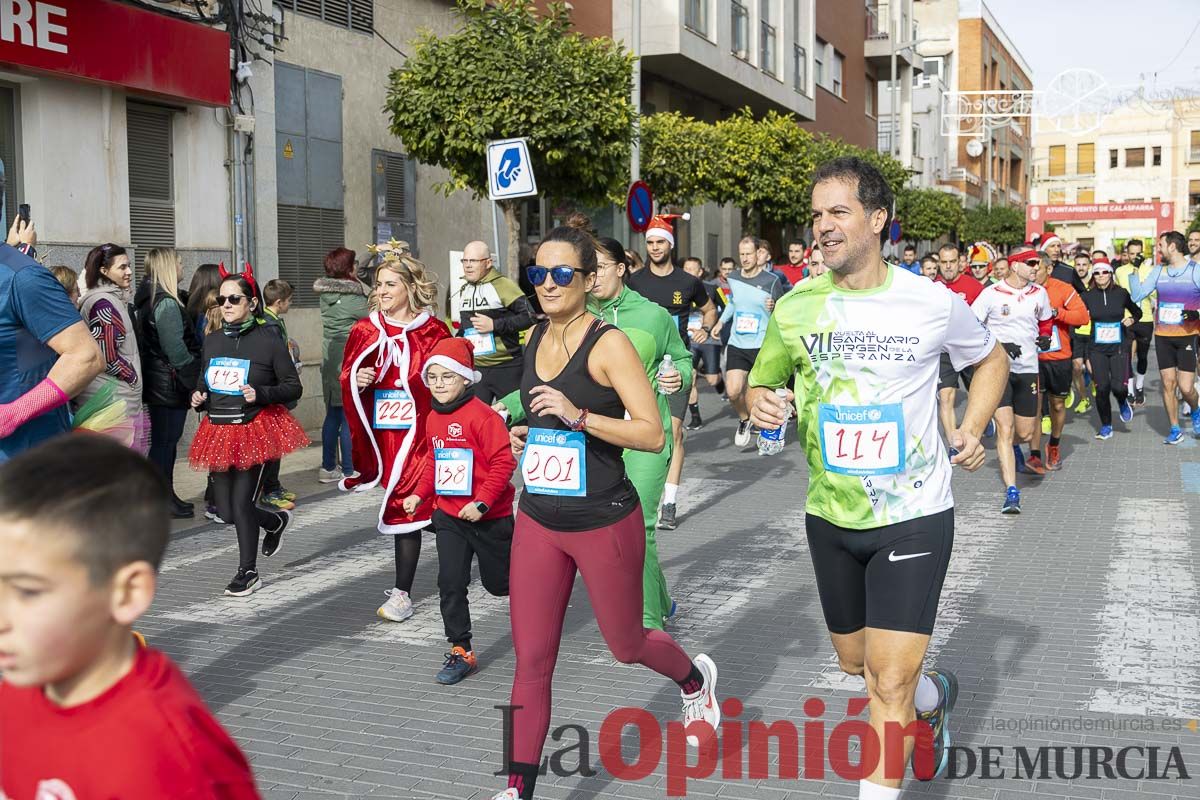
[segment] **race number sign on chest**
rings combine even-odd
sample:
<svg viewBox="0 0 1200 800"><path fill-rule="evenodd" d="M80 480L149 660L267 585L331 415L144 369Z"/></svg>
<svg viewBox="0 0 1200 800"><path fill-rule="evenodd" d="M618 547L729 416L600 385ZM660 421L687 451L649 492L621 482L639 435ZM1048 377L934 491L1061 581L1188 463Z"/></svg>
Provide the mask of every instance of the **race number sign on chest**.
<svg viewBox="0 0 1200 800"><path fill-rule="evenodd" d="M583 432L531 428L521 460L521 473L525 491L535 494L579 497L586 496L585 436Z"/></svg>
<svg viewBox="0 0 1200 800"><path fill-rule="evenodd" d="M217 357L210 359L206 372L205 379L210 391L217 394L232 395L242 395L242 386L247 385L250 366L250 360L224 357Z"/></svg>
<svg viewBox="0 0 1200 800"><path fill-rule="evenodd" d="M882 405L852 406L821 404L819 411L819 435L824 466L830 472L860 476L892 474L903 471L904 414L900 403Z"/></svg>
<svg viewBox="0 0 1200 800"><path fill-rule="evenodd" d="M1096 322L1093 327L1094 335L1094 339L1097 344L1120 344L1122 341L1122 324L1119 322Z"/></svg>
<svg viewBox="0 0 1200 800"><path fill-rule="evenodd" d="M412 428L415 421L415 405L410 395L404 389L392 389L390 390L376 390L374 394L374 428L382 430L406 430Z"/></svg>
<svg viewBox="0 0 1200 800"><path fill-rule="evenodd" d="M464 329L464 338L472 344L473 350L473 355L477 357L482 356L493 355L496 351L494 332L481 332L472 327Z"/></svg>
<svg viewBox="0 0 1200 800"><path fill-rule="evenodd" d="M1158 306L1159 323L1166 325L1177 325L1182 324L1183 320L1184 304L1176 302L1160 302Z"/></svg>
<svg viewBox="0 0 1200 800"><path fill-rule="evenodd" d="M435 453L435 493L441 496L471 496L473 489L473 454L470 449L460 448L436 448Z"/></svg>
<svg viewBox="0 0 1200 800"><path fill-rule="evenodd" d="M752 335L757 335L762 327L762 316L756 313L739 311L735 313L734 322L734 332L739 334Z"/></svg>

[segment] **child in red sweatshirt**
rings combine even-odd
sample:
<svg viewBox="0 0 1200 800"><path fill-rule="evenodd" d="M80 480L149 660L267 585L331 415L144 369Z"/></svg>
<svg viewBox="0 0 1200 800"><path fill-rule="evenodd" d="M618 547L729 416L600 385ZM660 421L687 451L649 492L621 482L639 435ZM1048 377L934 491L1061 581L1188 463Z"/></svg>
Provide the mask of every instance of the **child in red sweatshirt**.
<svg viewBox="0 0 1200 800"><path fill-rule="evenodd" d="M509 595L509 569L514 520L513 513L514 488L510 482L516 466L504 420L489 406L475 397L468 389L482 377L474 368L472 345L462 337L438 341L424 364L422 378L432 395L432 410L425 423L433 456L414 493L402 501L408 514L432 496L436 505L432 516L439 560L438 582L442 617L451 650L435 680L446 685L457 683L477 670L477 659L471 644L471 625L467 595L473 556L478 558L482 586L493 596Z"/></svg>

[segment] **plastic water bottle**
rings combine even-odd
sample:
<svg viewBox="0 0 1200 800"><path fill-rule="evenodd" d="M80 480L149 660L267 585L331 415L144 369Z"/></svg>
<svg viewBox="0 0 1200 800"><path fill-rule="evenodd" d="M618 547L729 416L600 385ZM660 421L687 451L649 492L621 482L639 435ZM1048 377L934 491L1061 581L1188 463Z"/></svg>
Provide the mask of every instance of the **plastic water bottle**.
<svg viewBox="0 0 1200 800"><path fill-rule="evenodd" d="M678 370L674 364L672 358L668 353L664 355L657 372L658 384L658 393L663 394L669 394L662 386L662 379L666 376L677 374Z"/></svg>
<svg viewBox="0 0 1200 800"><path fill-rule="evenodd" d="M776 429L772 430L761 430L758 437L757 447L759 455L766 456L778 454L784 447L787 422L785 417L785 422ZM787 389L775 389L776 396L786 403L787 399Z"/></svg>

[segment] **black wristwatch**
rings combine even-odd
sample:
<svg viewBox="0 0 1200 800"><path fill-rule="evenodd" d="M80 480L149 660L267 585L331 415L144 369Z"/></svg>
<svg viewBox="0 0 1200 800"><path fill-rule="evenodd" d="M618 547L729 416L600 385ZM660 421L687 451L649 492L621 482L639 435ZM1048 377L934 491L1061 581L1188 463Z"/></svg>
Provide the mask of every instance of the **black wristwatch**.
<svg viewBox="0 0 1200 800"><path fill-rule="evenodd" d="M474 504L480 514L486 514L490 508L489 505L481 501L475 501Z"/></svg>

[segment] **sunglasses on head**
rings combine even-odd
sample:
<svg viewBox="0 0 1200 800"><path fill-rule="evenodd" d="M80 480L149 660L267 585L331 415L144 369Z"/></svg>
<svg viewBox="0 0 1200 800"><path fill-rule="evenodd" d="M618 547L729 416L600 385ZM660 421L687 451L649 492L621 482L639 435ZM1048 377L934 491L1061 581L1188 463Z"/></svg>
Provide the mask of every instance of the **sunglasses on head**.
<svg viewBox="0 0 1200 800"><path fill-rule="evenodd" d="M553 282L562 288L570 285L576 272L582 273L583 270L564 265L550 267L534 265L527 267L527 276L534 287L538 287L544 284L547 274L551 276Z"/></svg>
<svg viewBox="0 0 1200 800"><path fill-rule="evenodd" d="M237 306L241 304L242 301L248 299L243 295L229 295L231 296L218 295L217 300L219 305L223 306L227 303L233 306Z"/></svg>

